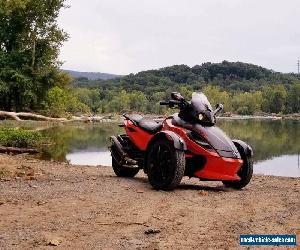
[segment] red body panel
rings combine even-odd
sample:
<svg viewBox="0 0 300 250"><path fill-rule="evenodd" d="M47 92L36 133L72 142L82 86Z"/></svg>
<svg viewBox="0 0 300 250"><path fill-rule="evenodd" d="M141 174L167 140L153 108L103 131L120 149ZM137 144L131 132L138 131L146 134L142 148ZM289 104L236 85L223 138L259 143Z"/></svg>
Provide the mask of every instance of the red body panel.
<svg viewBox="0 0 300 250"><path fill-rule="evenodd" d="M186 129L181 127L174 126L171 122L172 118L168 118L163 122L163 126L162 130L172 131L180 136L185 142L187 146L188 152L185 157L193 157L193 155L201 155L206 158L206 162L204 166L201 170L195 172L193 176L206 180L241 180L237 175L237 173L243 163L242 159L220 157L219 154L214 151L210 151L203 148L193 141L187 136ZM124 121L126 132L129 137L140 150L145 151L149 142L154 135L149 134L128 120Z"/></svg>
<svg viewBox="0 0 300 250"><path fill-rule="evenodd" d="M145 151L150 140L152 139L153 135L150 134L146 132L137 126L132 123L131 121L127 120L125 120L124 123L126 132L130 139L140 150Z"/></svg>
<svg viewBox="0 0 300 250"><path fill-rule="evenodd" d="M194 176L200 178L214 180L240 180L236 173L237 173L241 166L243 162L241 159L237 159L220 157L216 152L209 151L203 148L189 138L186 133L186 129L172 125L171 119L166 119L164 123L163 130L168 130L172 131L181 136L187 145L188 151L193 153L196 155L204 155L207 161L203 169L194 173Z"/></svg>

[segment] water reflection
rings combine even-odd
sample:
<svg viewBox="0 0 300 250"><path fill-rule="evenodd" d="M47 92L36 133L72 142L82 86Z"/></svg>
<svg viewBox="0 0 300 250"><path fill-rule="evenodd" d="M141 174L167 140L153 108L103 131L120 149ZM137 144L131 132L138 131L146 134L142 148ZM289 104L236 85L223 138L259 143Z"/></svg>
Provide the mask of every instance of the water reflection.
<svg viewBox="0 0 300 250"><path fill-rule="evenodd" d="M69 160L71 163L83 165L91 165L86 162L92 162L92 165L103 165L111 162L107 160L108 148L107 150L109 136L113 134L117 134L122 132L122 129L118 127L116 123L101 123L103 124L91 125L85 125L81 124L73 125L66 125L54 127L42 131L42 133L53 141L53 145L46 148L43 153L42 158L48 160L64 161ZM99 156L95 155L97 151L101 155ZM80 158L80 156L84 157L86 159ZM90 154L88 158L88 153Z"/></svg>
<svg viewBox="0 0 300 250"><path fill-rule="evenodd" d="M219 126L232 138L238 138L247 142L250 144L254 151L254 161L257 162L273 158L273 157L285 155L289 155L293 154L298 155L300 151L300 122L296 121L278 120L274 121L270 120L223 120L219 122Z"/></svg>
<svg viewBox="0 0 300 250"><path fill-rule="evenodd" d="M93 151L95 152L89 151L81 151L77 152L73 152L66 155L66 158L70 163L78 165L85 165L96 166L100 164L106 166L111 166L111 155L109 151Z"/></svg>
<svg viewBox="0 0 300 250"><path fill-rule="evenodd" d="M254 165L254 173L259 174L272 175L279 176L294 177L298 177L300 176L299 155L284 155L282 156L276 157L271 159L259 162Z"/></svg>

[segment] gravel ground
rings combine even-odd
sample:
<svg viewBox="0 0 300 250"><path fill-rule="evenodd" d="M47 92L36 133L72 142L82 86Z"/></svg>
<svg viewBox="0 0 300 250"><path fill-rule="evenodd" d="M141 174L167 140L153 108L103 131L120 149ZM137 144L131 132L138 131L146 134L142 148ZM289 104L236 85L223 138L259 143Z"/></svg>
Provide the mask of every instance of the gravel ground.
<svg viewBox="0 0 300 250"><path fill-rule="evenodd" d="M145 175L141 173L135 178L117 178L110 167L98 167L74 166L63 163L41 161L25 155L11 156L0 154L0 249L148 249L253 249L239 246L239 234L297 234L299 248L300 232L300 178L292 178L261 176L254 176L252 181L242 192L223 187L221 182L200 182L196 179L184 178L182 184L173 192L156 191L152 189ZM282 247L274 247L274 249L287 249Z"/></svg>

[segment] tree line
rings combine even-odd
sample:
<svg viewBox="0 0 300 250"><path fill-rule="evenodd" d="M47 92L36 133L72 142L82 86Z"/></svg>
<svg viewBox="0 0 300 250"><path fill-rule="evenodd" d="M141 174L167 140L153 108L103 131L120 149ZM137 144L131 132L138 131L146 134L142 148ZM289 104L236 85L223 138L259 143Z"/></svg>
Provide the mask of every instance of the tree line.
<svg viewBox="0 0 300 250"><path fill-rule="evenodd" d="M189 100L193 91L202 91L206 94L213 105L217 103L223 103L225 107L225 112L232 112L245 115L250 115L258 112L277 113L295 113L300 112L300 76L296 74L285 74L266 69L256 65L239 62L230 62L224 61L221 63L206 63L192 67L184 65L176 65L156 70L145 71L110 80L89 80L83 77L75 79L72 84L74 93L80 101L88 106L92 112L123 112L127 110L161 114L169 111L164 107L159 106L159 101L168 99L172 91L179 91Z"/></svg>
<svg viewBox="0 0 300 250"><path fill-rule="evenodd" d="M179 86L174 86L163 91L153 91L152 94L145 94L144 92L135 90L129 91L122 89L85 88L76 88L72 89L73 95L82 103L83 103L93 112L107 113L114 112L120 113L130 111L137 111L145 113L149 113L164 114L172 111L163 106L159 106L159 101L169 99L171 91L179 91L185 98L190 99L193 91L201 91L205 93L213 106L219 103L224 103L224 112L231 112L243 115L252 115L259 112L288 114L289 113L296 113L300 111L300 84L293 84L288 90L281 84L266 86L259 90L248 92L230 92L222 89L221 87L208 84L208 85L198 89L192 89L189 85Z"/></svg>

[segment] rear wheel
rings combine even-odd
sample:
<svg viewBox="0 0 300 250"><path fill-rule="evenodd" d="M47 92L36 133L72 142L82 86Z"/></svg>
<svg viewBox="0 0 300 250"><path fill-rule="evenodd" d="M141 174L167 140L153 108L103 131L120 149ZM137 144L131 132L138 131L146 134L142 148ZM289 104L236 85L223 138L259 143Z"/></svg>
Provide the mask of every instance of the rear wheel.
<svg viewBox="0 0 300 250"><path fill-rule="evenodd" d="M177 187L181 181L184 175L185 167L185 156L184 152L176 149L175 148L172 141L169 141L163 138L156 140L151 146L148 153L146 162L147 166L147 172L149 181L153 188L159 190L172 190Z"/></svg>
<svg viewBox="0 0 300 250"><path fill-rule="evenodd" d="M253 161L251 156L248 156L242 155L243 163L239 171L238 171L237 175L241 178L240 181L223 181L223 184L227 187L233 188L236 189L241 189L245 187L250 181L252 177L253 173Z"/></svg>
<svg viewBox="0 0 300 250"><path fill-rule="evenodd" d="M124 166L120 164L112 157L112 167L115 173L118 177L133 177L139 172L139 168L137 167L130 167Z"/></svg>

